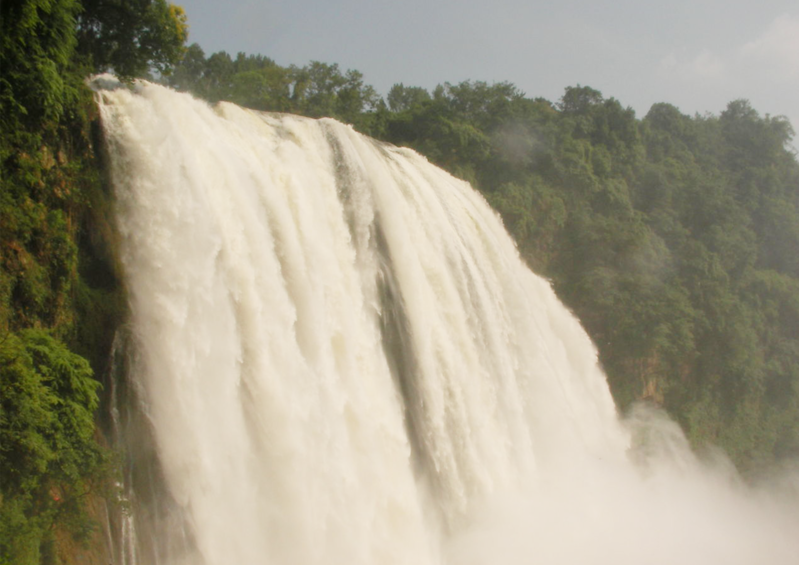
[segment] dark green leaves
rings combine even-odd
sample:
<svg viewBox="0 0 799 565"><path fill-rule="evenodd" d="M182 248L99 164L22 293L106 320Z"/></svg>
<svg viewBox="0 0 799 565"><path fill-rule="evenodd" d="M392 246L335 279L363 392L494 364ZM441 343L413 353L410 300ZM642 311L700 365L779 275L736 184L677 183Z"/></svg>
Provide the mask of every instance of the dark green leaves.
<svg viewBox="0 0 799 565"><path fill-rule="evenodd" d="M28 330L15 334L4 334L0 339L0 563L38 563L39 548L56 525L73 529L75 534L86 531L87 521L82 512L81 500L91 489L103 470L106 458L94 439L94 411L97 406L97 383L86 360L72 353L62 344L42 330Z"/></svg>
<svg viewBox="0 0 799 565"><path fill-rule="evenodd" d="M83 9L78 18L78 51L87 58L92 68L97 71L112 71L122 78L146 76L152 68L163 74L170 72L174 64L181 58L188 35L187 19L183 9L164 0L82 0Z"/></svg>

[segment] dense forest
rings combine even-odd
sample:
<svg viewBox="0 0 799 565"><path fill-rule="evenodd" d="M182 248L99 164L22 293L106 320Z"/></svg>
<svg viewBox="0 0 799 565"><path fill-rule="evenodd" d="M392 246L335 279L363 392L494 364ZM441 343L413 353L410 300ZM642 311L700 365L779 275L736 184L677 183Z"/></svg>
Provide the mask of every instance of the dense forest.
<svg viewBox="0 0 799 565"><path fill-rule="evenodd" d="M432 91L398 83L382 98L359 72L324 63L285 67L262 55L215 53L207 56L197 44L186 46L188 26L184 11L162 0L22 0L0 3L0 441L0 565L68 562L81 544L97 544L96 499L114 500L119 462L102 435L102 382L115 329L124 321L126 302L116 263L111 194L104 176L95 107L83 79L94 72L112 70L125 80L147 76L211 102L229 101L254 109L336 118L375 138L414 148L434 163L471 182L499 213L530 267L551 280L560 298L579 316L596 345L620 410L641 398L665 407L682 425L695 446L720 445L745 475L755 475L773 463L799 455L799 169L791 144L793 129L785 118L759 115L746 100L734 100L718 115L685 115L668 103L655 104L642 119L620 102L586 86L568 87L558 102L530 97L509 83L441 84Z"/></svg>

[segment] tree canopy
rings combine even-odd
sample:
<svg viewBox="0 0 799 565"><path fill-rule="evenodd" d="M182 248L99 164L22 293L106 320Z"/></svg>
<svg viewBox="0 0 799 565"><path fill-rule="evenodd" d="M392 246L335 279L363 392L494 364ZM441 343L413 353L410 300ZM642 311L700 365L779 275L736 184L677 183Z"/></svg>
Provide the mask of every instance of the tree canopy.
<svg viewBox="0 0 799 565"><path fill-rule="evenodd" d="M91 66L98 71L112 71L122 78L146 75L151 69L167 74L182 55L188 35L187 17L183 9L164 0L82 0L83 8L77 19L77 31L78 51L88 59Z"/></svg>

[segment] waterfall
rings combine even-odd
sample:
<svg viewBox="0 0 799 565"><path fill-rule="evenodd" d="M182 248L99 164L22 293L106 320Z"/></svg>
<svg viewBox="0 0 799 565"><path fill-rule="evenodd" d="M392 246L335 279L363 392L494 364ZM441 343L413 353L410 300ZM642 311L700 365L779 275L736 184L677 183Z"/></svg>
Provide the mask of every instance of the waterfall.
<svg viewBox="0 0 799 565"><path fill-rule="evenodd" d="M797 515L767 495L741 494L736 478L698 463L671 422L646 416L635 426L619 421L593 346L574 316L559 303L548 282L527 270L500 220L476 191L410 151L373 140L334 120L255 112L226 103L213 106L145 81L127 89L106 76L95 79L115 193L121 258L130 299L130 375L138 409L155 453L154 493L162 510L137 519L139 553L154 563L204 565L575 563L795 563ZM690 527L731 513L741 519ZM641 436L662 438L636 450ZM734 536L750 527L758 537ZM679 544L676 550L662 553L662 544Z"/></svg>

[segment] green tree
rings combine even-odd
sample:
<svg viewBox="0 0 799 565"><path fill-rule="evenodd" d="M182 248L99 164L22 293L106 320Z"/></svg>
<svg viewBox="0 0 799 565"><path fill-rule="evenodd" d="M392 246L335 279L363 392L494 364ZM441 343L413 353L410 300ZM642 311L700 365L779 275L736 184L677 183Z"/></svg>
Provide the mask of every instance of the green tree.
<svg viewBox="0 0 799 565"><path fill-rule="evenodd" d="M574 87L566 87L565 92L558 104L558 108L566 114L584 114L590 111L591 108L602 103L603 99L601 92L589 87L578 85Z"/></svg>
<svg viewBox="0 0 799 565"><path fill-rule="evenodd" d="M193 43L186 48L180 60L171 74L166 78L169 85L179 90L198 92L203 89L203 79L206 72L206 60L204 51L198 43Z"/></svg>
<svg viewBox="0 0 799 565"><path fill-rule="evenodd" d="M0 563L38 565L42 547L49 543L55 526L64 527L79 539L85 539L93 526L85 511L85 498L101 482L107 458L94 439L94 411L98 405L97 390L100 384L92 378L92 370L84 359L72 353L62 344L42 330L26 330L16 334L5 334L0 340L0 472Z"/></svg>
<svg viewBox="0 0 799 565"><path fill-rule="evenodd" d="M392 86L386 98L389 109L393 112L401 112L407 110L431 100L431 97L428 91L420 87L405 87L401 82Z"/></svg>
<svg viewBox="0 0 799 565"><path fill-rule="evenodd" d="M372 87L364 84L362 73L350 70L342 74L337 64L329 64L313 61L303 68L292 67L293 88L292 93L292 108L299 113L315 117L334 117L350 123L357 122L363 113L375 109L378 103L378 96Z"/></svg>
<svg viewBox="0 0 799 565"><path fill-rule="evenodd" d="M164 0L83 0L83 9L78 18L77 38L79 52L86 56L91 66L98 71L112 70L119 76L124 78L147 75L151 68L163 74L168 74L181 57L188 34L187 18L183 9Z"/></svg>

